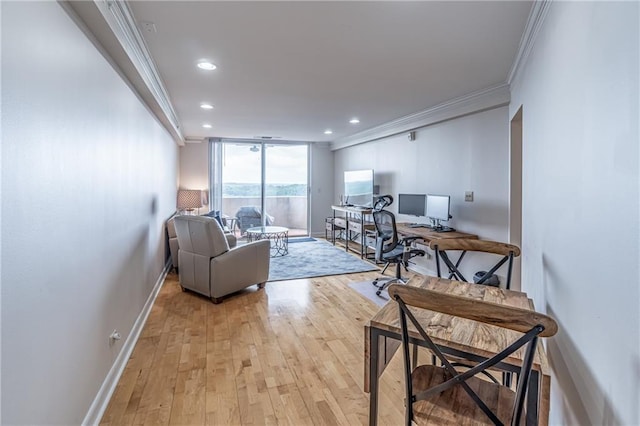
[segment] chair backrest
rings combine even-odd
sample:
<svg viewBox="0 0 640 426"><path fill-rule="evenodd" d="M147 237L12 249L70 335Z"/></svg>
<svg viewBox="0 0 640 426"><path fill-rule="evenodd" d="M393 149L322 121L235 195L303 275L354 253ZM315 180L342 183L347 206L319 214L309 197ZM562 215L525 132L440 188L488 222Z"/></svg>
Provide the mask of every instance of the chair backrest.
<svg viewBox="0 0 640 426"><path fill-rule="evenodd" d="M379 211L392 204L394 200L392 196L387 194L387 195L378 196L375 200L373 208L374 211Z"/></svg>
<svg viewBox="0 0 640 426"><path fill-rule="evenodd" d="M537 312L449 294L417 287L393 284L389 288L389 296L398 303L401 323L407 399L407 424L413 419L413 402L427 400L456 386L461 386L467 394L490 420L497 424L502 424L506 419L501 419L487 406L488 402L484 400L465 382L476 375L483 373L488 369L495 366L522 347L526 346L521 368L518 374L518 382L513 404L508 423L519 426L524 410L524 403L537 343L538 337L549 337L555 335L558 329L557 324L553 318ZM458 372L434 343L410 310L409 306L420 308L516 331L524 334L513 342L506 342L505 348L495 355L480 362L465 372ZM413 387L409 346L408 318L429 348L440 360L446 373L445 379L415 393ZM455 403L447 406L454 410Z"/></svg>
<svg viewBox="0 0 640 426"><path fill-rule="evenodd" d="M237 224L243 234L248 228L259 226L262 226L262 214L260 208L256 206L243 206L236 212ZM265 223L267 226L273 224L274 218L267 213L265 216Z"/></svg>
<svg viewBox="0 0 640 426"><path fill-rule="evenodd" d="M176 216L174 223L178 240L178 244L181 250L201 255L207 257L216 257L230 250L229 246L223 230L217 220L211 217L199 216Z"/></svg>
<svg viewBox="0 0 640 426"><path fill-rule="evenodd" d="M376 231L376 260L381 261L384 253L387 253L395 249L399 245L399 240L396 225L395 216L392 212L385 210L377 210L372 212L372 214Z"/></svg>
<svg viewBox="0 0 640 426"><path fill-rule="evenodd" d="M481 284L485 283L501 266L507 263L507 277L505 285L506 290L510 288L513 264L513 258L520 256L520 248L515 245L487 240L471 239L460 239L452 238L446 239L432 240L428 246L436 253L436 264L438 277L442 277L441 270L440 257L449 270L448 279L454 279L462 281L472 282L463 275L459 268L462 261L468 252L477 252L494 254L502 257L475 282ZM455 263L451 259L446 251L461 251L462 253Z"/></svg>

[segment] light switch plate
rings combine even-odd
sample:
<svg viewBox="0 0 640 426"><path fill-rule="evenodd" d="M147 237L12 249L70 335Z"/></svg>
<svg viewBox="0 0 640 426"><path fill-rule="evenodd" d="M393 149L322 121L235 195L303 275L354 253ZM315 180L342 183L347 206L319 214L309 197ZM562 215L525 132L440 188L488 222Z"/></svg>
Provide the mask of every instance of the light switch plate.
<svg viewBox="0 0 640 426"><path fill-rule="evenodd" d="M465 194L465 202L473 202L474 196L474 195L473 191L466 191Z"/></svg>

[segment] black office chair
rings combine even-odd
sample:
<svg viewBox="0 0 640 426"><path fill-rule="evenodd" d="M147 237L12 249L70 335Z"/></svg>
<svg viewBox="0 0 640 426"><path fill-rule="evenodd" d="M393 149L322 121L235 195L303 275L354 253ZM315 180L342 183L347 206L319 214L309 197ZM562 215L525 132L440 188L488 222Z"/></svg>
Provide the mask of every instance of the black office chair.
<svg viewBox="0 0 640 426"><path fill-rule="evenodd" d="M391 284L396 283L406 284L406 280L401 277L401 264L407 271L409 259L418 256L425 256L425 250L417 249L411 247L412 242L421 237L414 236L399 238L397 231L395 217L393 213L383 209L393 202L393 198L390 194L378 198L374 206L373 216L376 232L376 250L375 257L376 261L385 263L382 273L383 275L387 268L391 264L396 264L396 272L394 278L386 277L378 277L371 283L379 289L375 292L379 296L383 290Z"/></svg>

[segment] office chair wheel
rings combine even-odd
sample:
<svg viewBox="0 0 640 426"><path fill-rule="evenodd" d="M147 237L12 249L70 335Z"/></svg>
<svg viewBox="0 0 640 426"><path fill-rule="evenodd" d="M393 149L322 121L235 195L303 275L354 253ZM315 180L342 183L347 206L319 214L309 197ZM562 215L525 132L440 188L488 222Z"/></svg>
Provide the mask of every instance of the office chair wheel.
<svg viewBox="0 0 640 426"><path fill-rule="evenodd" d="M372 281L372 284L377 287L378 287L378 280L376 279Z"/></svg>
<svg viewBox="0 0 640 426"><path fill-rule="evenodd" d="M381 291L383 290L377 290L376 293L377 296L380 296L381 295Z"/></svg>

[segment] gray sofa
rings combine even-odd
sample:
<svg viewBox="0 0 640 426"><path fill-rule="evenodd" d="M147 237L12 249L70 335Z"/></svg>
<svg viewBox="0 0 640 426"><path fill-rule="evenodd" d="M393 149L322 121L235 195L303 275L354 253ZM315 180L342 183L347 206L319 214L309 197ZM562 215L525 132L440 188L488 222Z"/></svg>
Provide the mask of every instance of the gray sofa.
<svg viewBox="0 0 640 426"><path fill-rule="evenodd" d="M178 240L179 276L180 284L183 289L188 289L211 298L214 303L219 303L224 296L255 284L262 288L268 279L270 259L270 242L266 240L260 240L231 249L220 224L214 219L201 216L176 216L175 221L175 228Z"/></svg>
<svg viewBox="0 0 640 426"><path fill-rule="evenodd" d="M175 225L174 221L176 216L172 216L167 222L167 230L168 234L170 251L172 260L172 264L173 268L177 271L179 266L178 257L178 252L179 248L178 241L175 229ZM225 227L224 229L225 237L227 240L229 247L232 248L237 245L237 240L234 234L229 230Z"/></svg>

